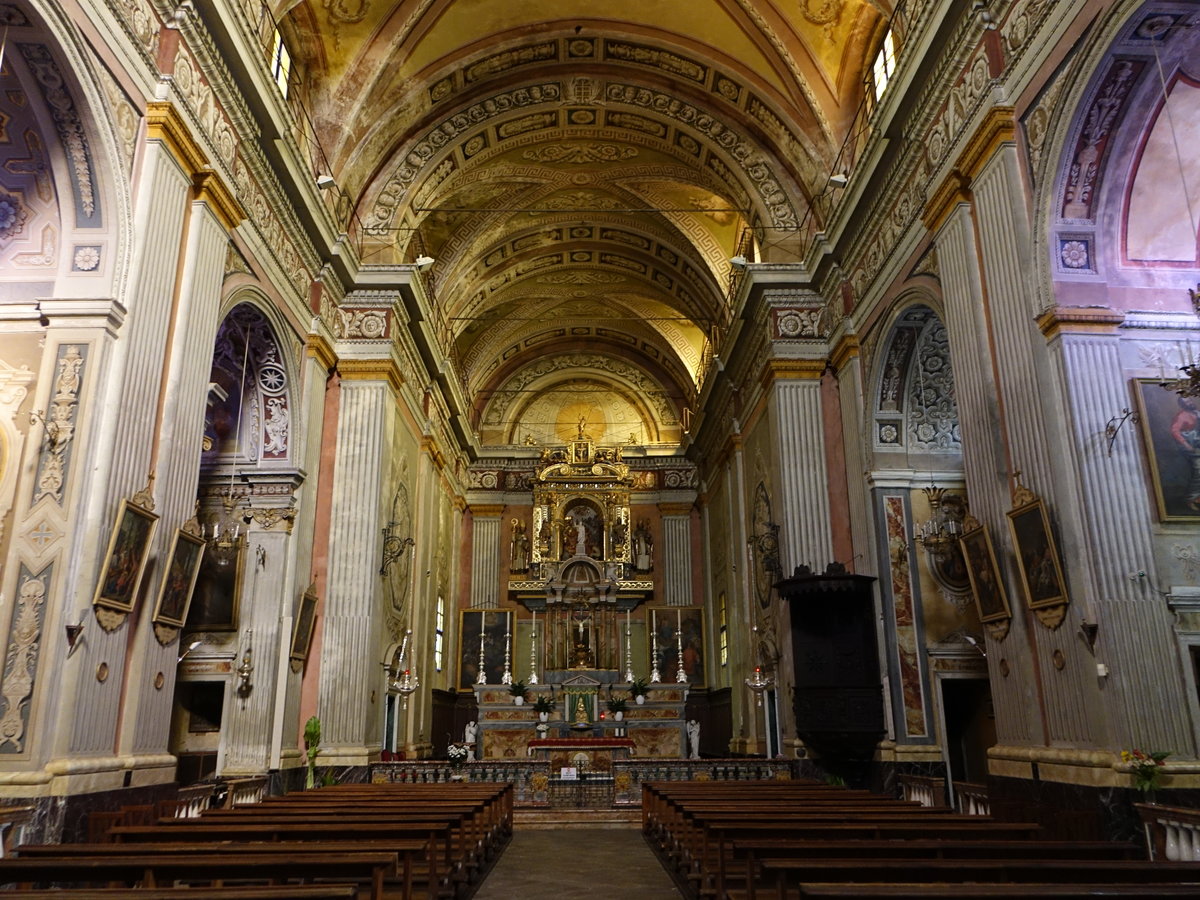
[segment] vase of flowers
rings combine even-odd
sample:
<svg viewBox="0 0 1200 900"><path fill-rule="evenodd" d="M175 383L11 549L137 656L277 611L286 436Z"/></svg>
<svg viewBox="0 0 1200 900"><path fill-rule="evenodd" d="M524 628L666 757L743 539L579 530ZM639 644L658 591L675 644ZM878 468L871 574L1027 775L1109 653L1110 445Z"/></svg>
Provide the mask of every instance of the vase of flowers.
<svg viewBox="0 0 1200 900"><path fill-rule="evenodd" d="M534 710L538 713L540 722L547 722L550 713L554 710L555 706L554 701L545 695L539 695L534 702Z"/></svg>
<svg viewBox="0 0 1200 900"><path fill-rule="evenodd" d="M460 771L463 765L470 756L470 749L466 744L460 743L454 743L449 745L447 752L448 757L451 767L456 773Z"/></svg>
<svg viewBox="0 0 1200 900"><path fill-rule="evenodd" d="M643 679L638 678L631 682L629 692L637 705L643 705L650 688L649 683Z"/></svg>
<svg viewBox="0 0 1200 900"><path fill-rule="evenodd" d="M524 682L516 681L508 688L510 693L516 706L521 706L524 704L528 691L527 687Z"/></svg>
<svg viewBox="0 0 1200 900"><path fill-rule="evenodd" d="M622 721L627 704L626 698L614 698L610 697L606 703L608 709L613 715L614 721Z"/></svg>
<svg viewBox="0 0 1200 900"><path fill-rule="evenodd" d="M1147 752L1136 748L1121 751L1121 760L1128 768L1133 778L1135 789L1144 793L1152 803L1154 793L1161 784L1163 763L1171 754L1166 751L1157 751Z"/></svg>

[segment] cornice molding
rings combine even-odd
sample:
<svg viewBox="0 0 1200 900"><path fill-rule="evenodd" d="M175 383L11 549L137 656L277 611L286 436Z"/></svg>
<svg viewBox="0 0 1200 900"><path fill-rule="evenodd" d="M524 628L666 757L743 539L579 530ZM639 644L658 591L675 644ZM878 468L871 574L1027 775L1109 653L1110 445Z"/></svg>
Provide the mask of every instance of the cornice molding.
<svg viewBox="0 0 1200 900"><path fill-rule="evenodd" d="M217 173L211 169L193 175L195 199L206 204L226 229L231 231L238 227L247 217L245 210Z"/></svg>
<svg viewBox="0 0 1200 900"><path fill-rule="evenodd" d="M1037 320L1038 327L1049 342L1062 334L1116 335L1125 318L1124 313L1105 307L1052 307L1040 315Z"/></svg>
<svg viewBox="0 0 1200 900"><path fill-rule="evenodd" d="M307 356L316 360L327 372L335 367L338 362L338 356L332 345L321 333L309 333L305 348L305 352Z"/></svg>
<svg viewBox="0 0 1200 900"><path fill-rule="evenodd" d="M1014 107L998 106L990 109L979 127L968 141L956 163L955 168L970 180L975 179L999 148L1016 143L1016 127Z"/></svg>
<svg viewBox="0 0 1200 900"><path fill-rule="evenodd" d="M857 335L853 334L842 335L830 355L829 363L835 371L839 371L851 360L857 358L861 355L861 344Z"/></svg>
<svg viewBox="0 0 1200 900"><path fill-rule="evenodd" d="M396 394L400 393L404 380L395 362L390 359L356 359L340 358L337 363L337 369L343 381L386 381Z"/></svg>

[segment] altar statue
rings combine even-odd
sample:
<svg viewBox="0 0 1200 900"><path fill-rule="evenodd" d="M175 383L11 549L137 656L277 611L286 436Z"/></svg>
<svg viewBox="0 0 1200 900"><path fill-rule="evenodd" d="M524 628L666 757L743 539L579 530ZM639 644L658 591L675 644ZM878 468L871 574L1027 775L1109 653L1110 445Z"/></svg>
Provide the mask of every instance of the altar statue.
<svg viewBox="0 0 1200 900"><path fill-rule="evenodd" d="M577 698L575 710L575 720L572 726L574 728L586 728L590 726L584 701L582 696Z"/></svg>
<svg viewBox="0 0 1200 900"><path fill-rule="evenodd" d="M695 719L691 719L687 723L686 727L690 749L690 759L700 759L699 743L700 739L700 725L699 721Z"/></svg>
<svg viewBox="0 0 1200 900"><path fill-rule="evenodd" d="M515 518L511 520L512 528L510 559L510 571L514 573L523 573L528 571L529 565L529 541L524 522Z"/></svg>
<svg viewBox="0 0 1200 900"><path fill-rule="evenodd" d="M643 519L638 522L638 527L634 534L634 568L640 572L652 572L652 538L650 533L648 520Z"/></svg>
<svg viewBox="0 0 1200 900"><path fill-rule="evenodd" d="M478 732L478 725L476 721L472 720L465 725L464 730L463 743L469 746L469 759L475 759L476 750L475 746Z"/></svg>

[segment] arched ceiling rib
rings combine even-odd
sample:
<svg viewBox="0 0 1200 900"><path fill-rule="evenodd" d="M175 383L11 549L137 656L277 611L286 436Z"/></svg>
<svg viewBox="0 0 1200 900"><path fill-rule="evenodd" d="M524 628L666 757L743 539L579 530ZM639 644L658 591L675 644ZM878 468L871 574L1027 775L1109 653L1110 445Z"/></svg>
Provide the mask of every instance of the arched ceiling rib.
<svg viewBox="0 0 1200 900"><path fill-rule="evenodd" d="M429 274L433 294L453 333L454 355L486 441L506 442L521 431L518 421L490 422L502 383L522 383L521 402L505 407L548 416L560 399L592 385L613 424L638 415L644 440L678 437L677 418L696 395L706 355L728 324L729 259L752 234L770 247L796 240L811 195L820 190L860 98L870 38L891 6L879 0L691 0L684 15L676 3L612 0L602 7L576 0L306 0L291 16L310 111L339 187L349 195L365 264L410 262L422 253L437 259Z"/></svg>

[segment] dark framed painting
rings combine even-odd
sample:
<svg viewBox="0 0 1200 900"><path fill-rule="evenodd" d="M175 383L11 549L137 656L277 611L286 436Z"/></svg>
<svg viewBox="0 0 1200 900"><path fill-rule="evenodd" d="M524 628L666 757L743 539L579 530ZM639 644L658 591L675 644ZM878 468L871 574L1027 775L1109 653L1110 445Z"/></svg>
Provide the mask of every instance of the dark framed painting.
<svg viewBox="0 0 1200 900"><path fill-rule="evenodd" d="M650 641L650 669L654 667L653 653L657 650L659 672L663 683L676 683L679 663L679 651L682 646L684 672L691 687L703 686L706 682L704 640L703 608L697 607L656 607L649 610L651 633L654 639ZM682 639L677 641L677 633Z"/></svg>
<svg viewBox="0 0 1200 900"><path fill-rule="evenodd" d="M289 654L291 670L298 673L305 665L310 651L315 625L317 602L316 584L312 584L302 595L294 622Z"/></svg>
<svg viewBox="0 0 1200 900"><path fill-rule="evenodd" d="M1019 567L1029 607L1035 609L1068 602L1062 569L1044 505L1040 498L1007 512Z"/></svg>
<svg viewBox="0 0 1200 900"><path fill-rule="evenodd" d="M166 571L152 618L154 623L181 629L185 621L207 543L203 538L182 530L177 530L169 553Z"/></svg>
<svg viewBox="0 0 1200 900"><path fill-rule="evenodd" d="M967 532L960 538L959 544L966 566L969 583L975 599L980 621L986 623L1011 618L1011 611L996 561L994 552L986 526L981 526Z"/></svg>
<svg viewBox="0 0 1200 900"><path fill-rule="evenodd" d="M233 631L237 627L243 570L244 553L239 551L232 559L223 559L206 550L203 559L186 620L186 630Z"/></svg>
<svg viewBox="0 0 1200 900"><path fill-rule="evenodd" d="M1194 399L1182 397L1153 379L1135 379L1133 384L1142 435L1148 463L1151 487L1160 521L1200 521L1200 407Z"/></svg>
<svg viewBox="0 0 1200 900"><path fill-rule="evenodd" d="M128 500L123 500L109 544L93 604L128 613L132 611L145 569L158 519L156 514Z"/></svg>
<svg viewBox="0 0 1200 900"><path fill-rule="evenodd" d="M490 685L500 685L504 674L505 638L511 631L511 611L498 609L470 609L460 611L459 636L459 660L458 689L463 690L474 690L479 674L481 639L486 683Z"/></svg>

